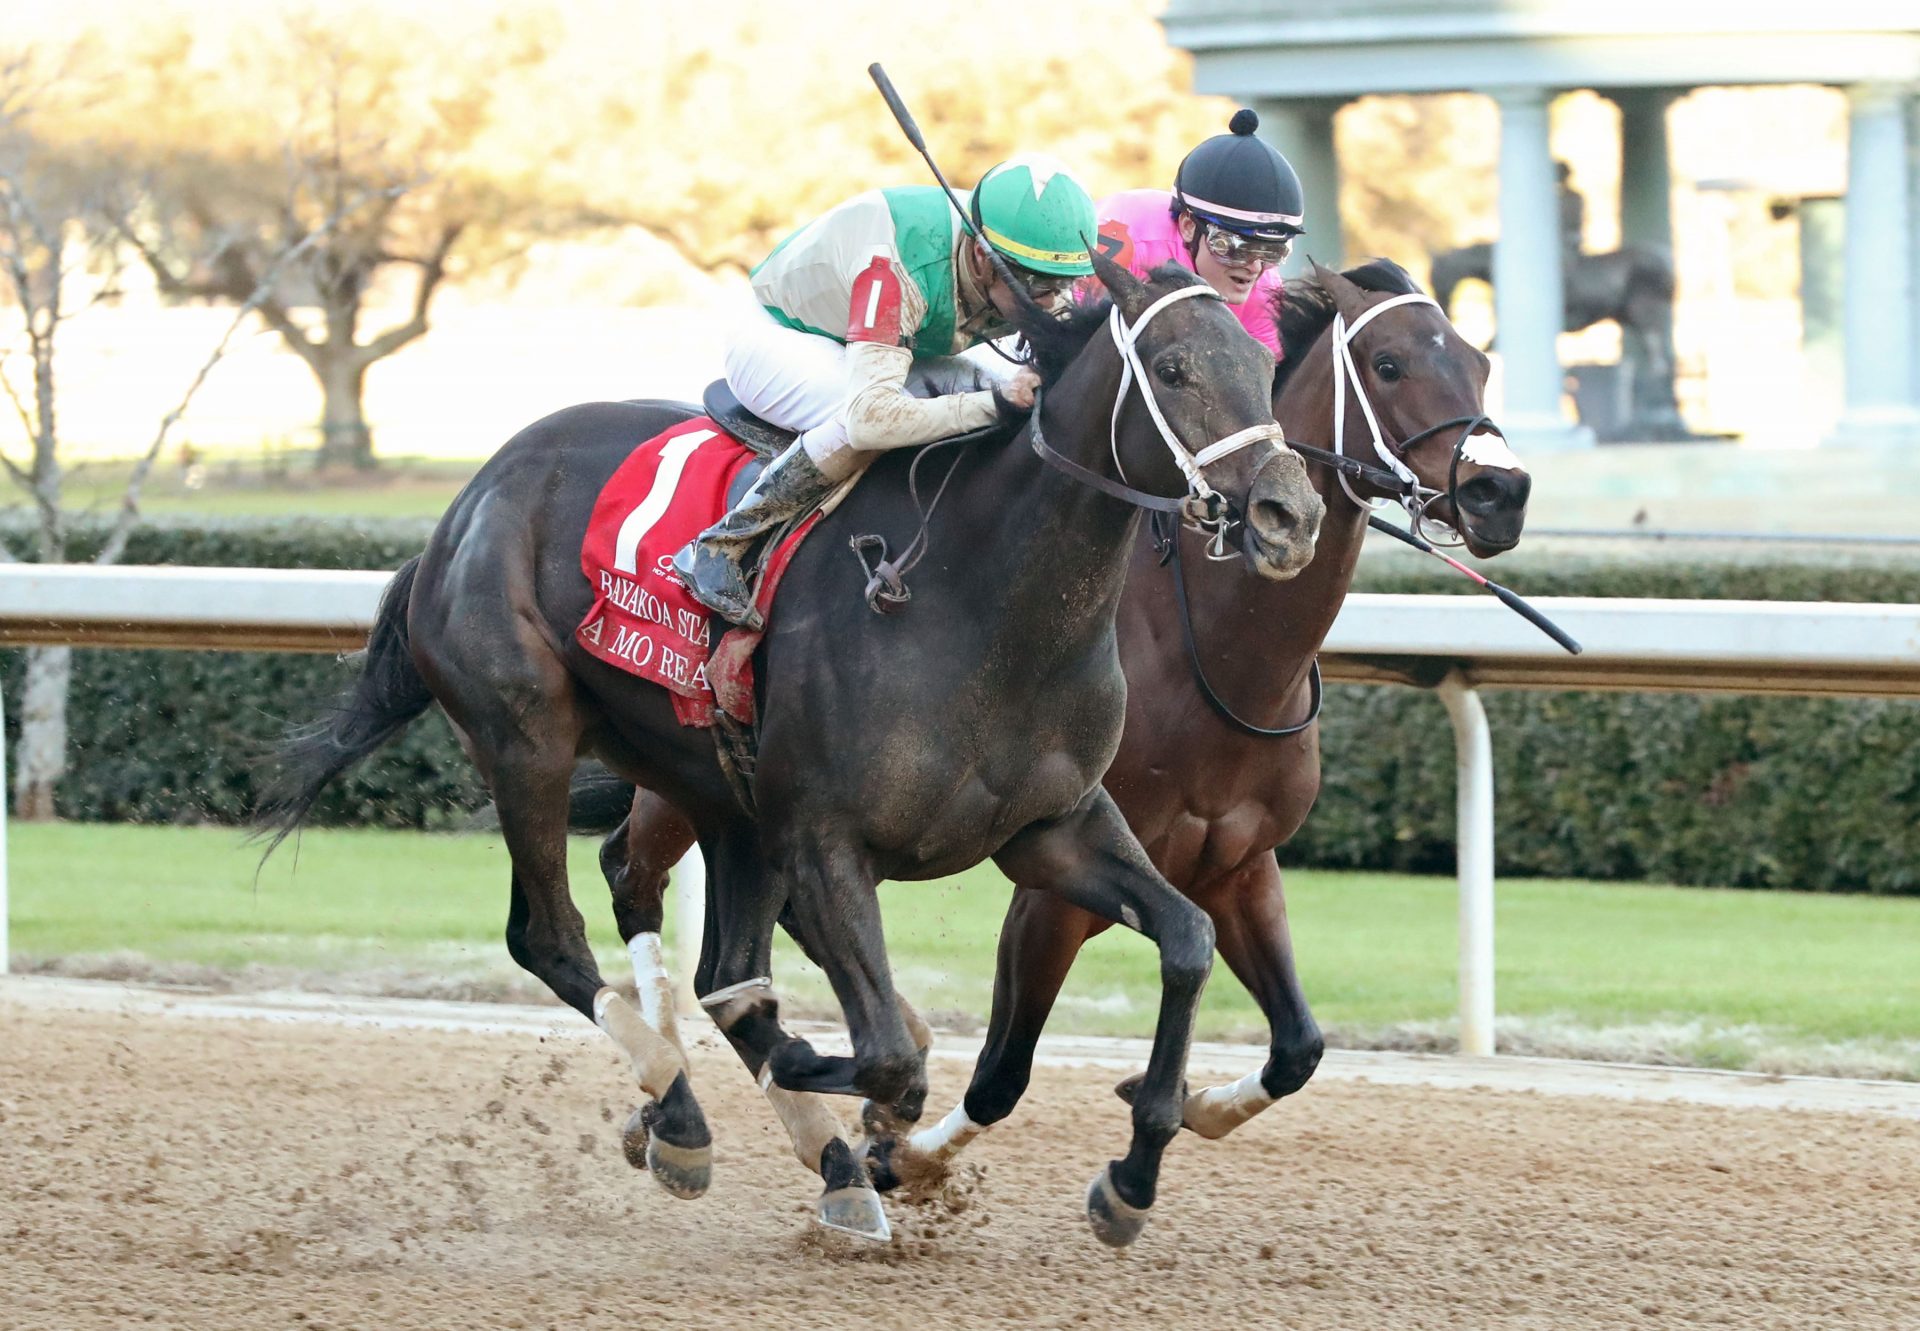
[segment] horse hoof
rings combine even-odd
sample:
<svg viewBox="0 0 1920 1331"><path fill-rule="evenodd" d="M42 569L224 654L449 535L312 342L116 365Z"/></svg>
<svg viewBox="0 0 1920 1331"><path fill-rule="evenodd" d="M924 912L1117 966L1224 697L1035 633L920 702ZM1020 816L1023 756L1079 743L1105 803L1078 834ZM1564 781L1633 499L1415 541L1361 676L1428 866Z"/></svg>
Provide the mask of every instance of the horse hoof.
<svg viewBox="0 0 1920 1331"><path fill-rule="evenodd" d="M637 1170L649 1169L647 1156L651 1133L645 1105L634 1109L622 1130L621 1137L622 1152L629 1165Z"/></svg>
<svg viewBox="0 0 1920 1331"><path fill-rule="evenodd" d="M648 1171L668 1193L681 1199L693 1199L703 1195L710 1185L712 1152L710 1142L689 1146L678 1145L664 1140L654 1128L661 1115L658 1105L650 1103L635 1109L623 1127L621 1140L623 1156L633 1168Z"/></svg>
<svg viewBox="0 0 1920 1331"><path fill-rule="evenodd" d="M710 1144L693 1147L676 1146L653 1134L645 1149L645 1166L663 1189L676 1198L691 1200L702 1196L711 1184L712 1150Z"/></svg>
<svg viewBox="0 0 1920 1331"><path fill-rule="evenodd" d="M872 1242L885 1243L891 1240L891 1229L877 1192L869 1187L852 1186L826 1191L820 1199L816 1219L822 1227Z"/></svg>
<svg viewBox="0 0 1920 1331"><path fill-rule="evenodd" d="M870 1137L862 1141L856 1157L865 1167L876 1191L882 1193L891 1192L900 1186L901 1181L894 1169L894 1157L899 1144L896 1139L886 1138L876 1139Z"/></svg>
<svg viewBox="0 0 1920 1331"><path fill-rule="evenodd" d="M1128 1205L1118 1194L1111 1181L1111 1164L1100 1172L1089 1187L1086 1206L1088 1218L1096 1237L1109 1247L1122 1248L1132 1243L1141 1233L1150 1217L1149 1210Z"/></svg>

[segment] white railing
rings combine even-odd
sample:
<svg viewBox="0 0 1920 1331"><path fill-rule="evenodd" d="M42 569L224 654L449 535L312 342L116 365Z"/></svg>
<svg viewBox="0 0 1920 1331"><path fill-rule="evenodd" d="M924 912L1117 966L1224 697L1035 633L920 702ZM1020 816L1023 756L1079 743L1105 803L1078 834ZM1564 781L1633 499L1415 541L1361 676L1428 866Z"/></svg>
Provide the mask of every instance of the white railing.
<svg viewBox="0 0 1920 1331"><path fill-rule="evenodd" d="M1349 595L1321 656L1325 677L1340 682L1413 684L1435 689L1453 721L1458 759L1458 839L1461 1048L1466 1053L1493 1053L1493 778L1491 744L1478 688L1561 688L1899 697L1920 697L1920 605L1543 598L1535 604L1586 646L1572 658L1495 601L1473 596ZM375 614L386 573L234 569L0 565L0 644L67 644L90 647L343 651L360 646ZM704 900L698 856L690 856L675 873L682 986L690 982ZM5 801L0 799L0 970L6 965Z"/></svg>

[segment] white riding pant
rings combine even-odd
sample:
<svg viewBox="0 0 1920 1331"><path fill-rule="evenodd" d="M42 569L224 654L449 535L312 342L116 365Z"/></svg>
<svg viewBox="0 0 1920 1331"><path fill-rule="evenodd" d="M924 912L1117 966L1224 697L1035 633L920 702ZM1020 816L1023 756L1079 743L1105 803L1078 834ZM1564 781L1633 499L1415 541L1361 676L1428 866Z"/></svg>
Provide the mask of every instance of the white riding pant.
<svg viewBox="0 0 1920 1331"><path fill-rule="evenodd" d="M800 443L825 477L837 481L864 469L875 455L851 447L845 416L848 396L846 347L834 339L785 327L757 305L728 334L725 345L725 373L728 386L747 409L773 425L800 432ZM998 384L1010 378L1017 368L983 345L963 353L961 358L972 363Z"/></svg>
<svg viewBox="0 0 1920 1331"><path fill-rule="evenodd" d="M860 459L848 445L845 415L846 393L846 348L831 338L790 329L778 323L758 305L731 330L725 343L725 370L728 386L747 409L771 424L802 433L800 441L815 464L831 479L840 480L860 469Z"/></svg>

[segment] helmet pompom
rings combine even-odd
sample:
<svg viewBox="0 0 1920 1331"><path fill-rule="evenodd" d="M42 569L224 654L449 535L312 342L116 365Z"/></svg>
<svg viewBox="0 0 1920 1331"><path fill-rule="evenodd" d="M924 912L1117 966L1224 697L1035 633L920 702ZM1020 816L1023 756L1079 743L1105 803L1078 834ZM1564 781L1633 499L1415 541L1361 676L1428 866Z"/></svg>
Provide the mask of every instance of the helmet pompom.
<svg viewBox="0 0 1920 1331"><path fill-rule="evenodd" d="M1243 136L1252 136L1259 126L1259 117L1252 108L1241 108L1234 113L1229 122L1229 129L1232 134Z"/></svg>

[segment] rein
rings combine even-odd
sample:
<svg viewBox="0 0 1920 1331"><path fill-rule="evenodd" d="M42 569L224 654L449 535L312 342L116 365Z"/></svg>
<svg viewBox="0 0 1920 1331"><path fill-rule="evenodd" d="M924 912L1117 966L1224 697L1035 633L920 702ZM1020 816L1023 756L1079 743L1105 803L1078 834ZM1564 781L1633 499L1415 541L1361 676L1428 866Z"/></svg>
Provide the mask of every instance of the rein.
<svg viewBox="0 0 1920 1331"><path fill-rule="evenodd" d="M1322 710L1323 686L1317 655L1310 661L1309 674L1310 702L1307 716L1301 722L1281 727L1263 727L1240 717L1214 689L1206 677L1194 634L1177 531L1168 529L1157 513L1151 520L1151 535L1161 566L1171 565L1185 646L1194 678L1204 698L1221 718L1243 733L1258 738L1283 738L1300 734L1315 725Z"/></svg>
<svg viewBox="0 0 1920 1331"><path fill-rule="evenodd" d="M870 609L877 614L889 614L911 601L911 592L903 579L924 557L930 547L929 531L932 518L967 451L957 448L930 502L922 503L918 482L919 469L927 457L938 449L969 443L994 432L998 427L990 426L927 444L918 451L908 467L908 492L919 520L915 533L898 560L889 557L885 537L877 532L853 535L849 542L868 578L864 594Z"/></svg>

